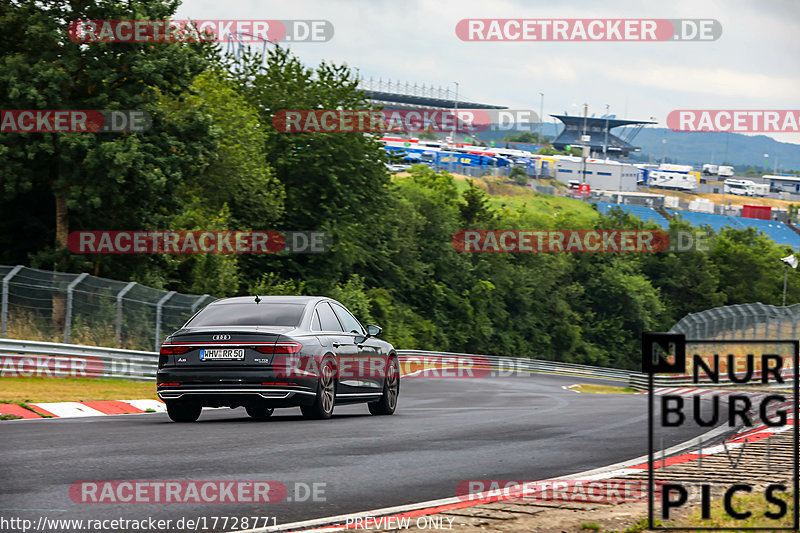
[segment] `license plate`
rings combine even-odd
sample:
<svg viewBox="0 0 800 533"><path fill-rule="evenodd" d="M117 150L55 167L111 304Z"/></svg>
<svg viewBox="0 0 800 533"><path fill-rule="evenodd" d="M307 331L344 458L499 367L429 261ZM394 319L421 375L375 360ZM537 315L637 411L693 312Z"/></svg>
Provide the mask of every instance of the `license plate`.
<svg viewBox="0 0 800 533"><path fill-rule="evenodd" d="M202 349L200 352L200 360L243 360L245 349Z"/></svg>

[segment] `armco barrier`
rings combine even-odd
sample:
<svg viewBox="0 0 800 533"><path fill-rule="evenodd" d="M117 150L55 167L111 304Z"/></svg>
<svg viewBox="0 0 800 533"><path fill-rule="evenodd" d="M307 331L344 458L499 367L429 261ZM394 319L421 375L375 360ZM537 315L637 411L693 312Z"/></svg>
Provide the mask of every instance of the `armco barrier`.
<svg viewBox="0 0 800 533"><path fill-rule="evenodd" d="M99 347L24 340L0 339L0 377L103 377L147 381L154 379L157 367L158 354L154 352L127 350Z"/></svg>
<svg viewBox="0 0 800 533"><path fill-rule="evenodd" d="M159 353L90 346L8 339L0 339L0 377L106 377L145 381L155 379ZM397 350L400 362L422 370L426 369L445 368L450 364L459 364L458 360L467 360L466 366L477 363L476 368L486 368L503 372L526 372L562 374L623 381L631 380L631 371L533 359L492 356L460 353L413 350Z"/></svg>
<svg viewBox="0 0 800 533"><path fill-rule="evenodd" d="M722 380L716 383L707 378L701 379L699 383L693 381L692 376L686 375L665 375L654 377L654 387L691 387L730 388L732 385L730 381ZM639 373L631 372L628 382L628 386L636 390L644 391L648 390L648 375L643 373ZM772 384L766 388L779 388L786 389L791 387L786 384L780 385L776 385ZM787 383L791 383L791 375L787 379ZM752 384L749 388L754 388ZM757 384L755 388L758 388Z"/></svg>
<svg viewBox="0 0 800 533"><path fill-rule="evenodd" d="M416 358L441 358L455 361L459 358L477 360L488 362L489 368L495 370L564 374L591 377L604 379L629 381L631 372L627 370L600 367L526 358L518 358L460 353L414 350L396 350L401 363Z"/></svg>

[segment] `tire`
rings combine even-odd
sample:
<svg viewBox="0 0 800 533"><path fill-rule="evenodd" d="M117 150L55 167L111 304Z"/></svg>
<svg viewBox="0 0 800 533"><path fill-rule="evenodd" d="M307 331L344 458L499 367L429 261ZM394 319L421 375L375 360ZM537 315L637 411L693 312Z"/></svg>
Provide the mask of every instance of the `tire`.
<svg viewBox="0 0 800 533"><path fill-rule="evenodd" d="M332 359L325 359L322 363L320 369L320 374L315 399L313 404L308 406L301 406L302 413L305 418L318 420L331 418L335 402L336 379L335 378L335 365Z"/></svg>
<svg viewBox="0 0 800 533"><path fill-rule="evenodd" d="M399 395L400 378L398 358L392 357L389 361L386 378L384 384L383 393L379 401L368 403L368 407L371 414L380 416L391 415L395 412Z"/></svg>
<svg viewBox="0 0 800 533"><path fill-rule="evenodd" d="M245 408L248 415L252 418L256 420L266 420L270 418L274 412L274 408L256 407L246 406Z"/></svg>
<svg viewBox="0 0 800 533"><path fill-rule="evenodd" d="M202 409L201 405L177 402L166 402L167 412L171 420L175 422L184 423L197 421L201 413Z"/></svg>

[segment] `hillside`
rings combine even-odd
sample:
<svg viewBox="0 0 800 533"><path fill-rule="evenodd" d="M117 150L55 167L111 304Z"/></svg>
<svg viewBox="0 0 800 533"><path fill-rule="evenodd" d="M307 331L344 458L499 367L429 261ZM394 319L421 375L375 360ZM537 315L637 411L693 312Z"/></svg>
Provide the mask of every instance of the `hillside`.
<svg viewBox="0 0 800 533"><path fill-rule="evenodd" d="M762 167L771 174L777 161L777 170L800 170L800 144L796 144L777 141L765 135L750 136L734 133L708 132L674 132L666 128L649 127L641 129L632 144L641 147L641 152L635 154L638 160L660 162L663 154L670 161L684 164L701 165L705 163L728 164L738 166L737 171L744 172L751 166ZM503 146L502 139L510 132L483 132L478 137L483 141L494 140L497 146ZM543 127L543 134L551 138L561 132L561 124L545 123ZM618 128L611 132L624 138L628 135L624 130ZM765 163L764 153L769 154L769 163ZM533 125L533 131L538 131L538 125ZM666 144L662 143L666 138Z"/></svg>

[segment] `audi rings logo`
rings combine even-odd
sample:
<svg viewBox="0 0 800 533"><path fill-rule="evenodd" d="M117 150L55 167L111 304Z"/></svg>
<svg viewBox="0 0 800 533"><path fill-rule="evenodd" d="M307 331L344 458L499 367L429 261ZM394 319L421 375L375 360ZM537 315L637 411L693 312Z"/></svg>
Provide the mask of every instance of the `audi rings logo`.
<svg viewBox="0 0 800 533"><path fill-rule="evenodd" d="M219 341L230 340L231 336L227 334L219 334L217 335L213 335L212 338L213 341Z"/></svg>

